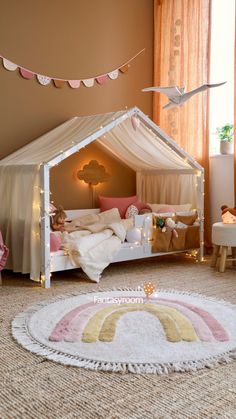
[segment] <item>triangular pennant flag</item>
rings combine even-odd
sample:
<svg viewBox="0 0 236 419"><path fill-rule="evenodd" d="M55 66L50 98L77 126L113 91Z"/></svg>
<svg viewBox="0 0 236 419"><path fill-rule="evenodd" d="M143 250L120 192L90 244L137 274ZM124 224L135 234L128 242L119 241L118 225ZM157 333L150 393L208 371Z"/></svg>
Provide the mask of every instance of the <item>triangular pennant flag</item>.
<svg viewBox="0 0 236 419"><path fill-rule="evenodd" d="M80 80L69 80L68 83L69 84L71 88L79 88L80 86Z"/></svg>
<svg viewBox="0 0 236 419"><path fill-rule="evenodd" d="M87 87L92 87L94 84L94 78L89 78L91 79L86 79L82 80L83 84Z"/></svg>
<svg viewBox="0 0 236 419"><path fill-rule="evenodd" d="M123 73L127 72L129 68L129 64L127 64L123 66L118 69Z"/></svg>
<svg viewBox="0 0 236 419"><path fill-rule="evenodd" d="M96 81L101 85L103 85L106 81L108 79L108 75L106 74L104 75L103 75L96 77Z"/></svg>
<svg viewBox="0 0 236 419"><path fill-rule="evenodd" d="M57 88L61 88L65 85L66 81L64 80L53 79L54 84Z"/></svg>
<svg viewBox="0 0 236 419"><path fill-rule="evenodd" d="M28 79L32 79L34 77L34 73L30 71L23 68L20 68L20 72L23 78Z"/></svg>
<svg viewBox="0 0 236 419"><path fill-rule="evenodd" d="M48 85L49 83L50 85L51 79L51 78L46 76L40 75L37 74L37 79L40 84L44 86Z"/></svg>
<svg viewBox="0 0 236 419"><path fill-rule="evenodd" d="M4 68L10 71L15 71L18 67L19 66L10 61L5 58L3 58L3 62Z"/></svg>
<svg viewBox="0 0 236 419"><path fill-rule="evenodd" d="M119 73L118 69L117 69L113 71L108 73L108 76L113 80L117 78L119 74Z"/></svg>

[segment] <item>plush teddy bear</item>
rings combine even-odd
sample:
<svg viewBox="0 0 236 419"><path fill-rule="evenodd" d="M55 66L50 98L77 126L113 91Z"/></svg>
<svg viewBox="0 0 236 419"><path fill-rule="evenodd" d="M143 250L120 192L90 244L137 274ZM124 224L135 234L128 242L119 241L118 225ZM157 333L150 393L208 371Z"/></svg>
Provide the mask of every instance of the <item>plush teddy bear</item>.
<svg viewBox="0 0 236 419"><path fill-rule="evenodd" d="M232 208L230 208L226 205L222 205L224 206L221 206L222 214L222 219L223 223L230 224L235 224L236 222L236 207Z"/></svg>
<svg viewBox="0 0 236 419"><path fill-rule="evenodd" d="M168 217L165 220L165 227L166 227L172 230L174 235L175 235L176 238L178 238L178 234L176 230L175 231L176 224L174 220L172 218Z"/></svg>

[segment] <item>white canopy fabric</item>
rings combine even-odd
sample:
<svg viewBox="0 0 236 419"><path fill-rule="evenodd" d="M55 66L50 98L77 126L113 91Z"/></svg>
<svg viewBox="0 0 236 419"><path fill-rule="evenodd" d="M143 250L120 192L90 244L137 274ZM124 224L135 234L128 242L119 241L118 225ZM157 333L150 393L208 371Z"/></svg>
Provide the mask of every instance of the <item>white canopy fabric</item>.
<svg viewBox="0 0 236 419"><path fill-rule="evenodd" d="M40 264L40 227L39 223L40 217L40 202L39 173L38 166L32 165L11 165L6 166L0 166L0 200L1 204L0 219L0 227L6 244L10 251L6 267L12 269L16 272L31 273L31 279L39 280Z"/></svg>
<svg viewBox="0 0 236 419"><path fill-rule="evenodd" d="M74 117L13 153L0 161L0 200L1 204L0 219L0 226L6 243L10 250L7 268L26 273L30 272L31 279L40 280L40 263L42 268L42 260L40 261L40 212L42 225L48 217L49 193L49 169L96 139L107 150L120 159L137 172L137 193L141 199L151 202L164 199L170 201L167 203L181 203L192 202L194 207L196 203L196 176L198 172L203 173L203 169L195 161L144 114L137 107L128 110L84 117ZM134 130L132 117L139 121L139 125ZM45 270L48 263L48 259L43 265ZM159 193L161 189L165 190L164 194Z"/></svg>
<svg viewBox="0 0 236 419"><path fill-rule="evenodd" d="M172 149L157 137L153 133L147 126L141 123L138 129L134 130L130 119L127 119L121 124L117 126L112 130L105 134L98 142L136 171L162 169L191 169L191 166Z"/></svg>
<svg viewBox="0 0 236 419"><path fill-rule="evenodd" d="M102 127L107 125L119 117L125 116L127 112L123 111L119 112L82 117L75 117L71 119L26 145L0 161L0 165L11 164L9 165L15 164L20 165L48 163L58 156L71 150L75 143L78 144L95 133L96 134Z"/></svg>
<svg viewBox="0 0 236 419"><path fill-rule="evenodd" d="M196 175L190 174L188 175L180 173L178 174L161 173L157 175L154 175L150 173L142 173L138 172L136 178L136 185L137 195L142 197L143 202L156 203L171 204L173 205L179 203L179 204L190 203L192 204L192 208L199 208L196 192Z"/></svg>
<svg viewBox="0 0 236 419"><path fill-rule="evenodd" d="M175 149L172 149L162 141L158 135L154 135L153 131L141 122L139 127L134 131L130 118L127 120L127 111L83 117L75 117L35 140L0 161L0 165L36 165L49 163L60 155L68 153L69 157L71 148L76 144L80 144L87 138L95 134L96 137L97 132L110 124L114 123L119 118L122 122L104 134L99 141L103 145L118 157L127 163L131 168L137 171L144 169L183 169L193 168L177 154Z"/></svg>

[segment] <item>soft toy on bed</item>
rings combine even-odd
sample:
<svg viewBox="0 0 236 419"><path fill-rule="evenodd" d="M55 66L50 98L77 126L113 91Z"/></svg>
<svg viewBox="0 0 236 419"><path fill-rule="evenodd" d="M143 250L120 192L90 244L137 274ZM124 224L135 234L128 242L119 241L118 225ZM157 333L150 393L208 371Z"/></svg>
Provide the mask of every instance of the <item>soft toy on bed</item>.
<svg viewBox="0 0 236 419"><path fill-rule="evenodd" d="M165 220L165 225L163 230L162 228L162 231L166 231L166 228L168 228L172 231L173 231L174 236L177 238L178 238L178 234L175 228L176 227L176 223L175 222L172 218L168 217Z"/></svg>
<svg viewBox="0 0 236 419"><path fill-rule="evenodd" d="M177 238L178 238L178 234L176 230L175 231L176 224L174 220L172 218L168 217L167 218L157 217L156 220L156 226L160 228L162 232L166 232L167 228L171 230L175 236Z"/></svg>
<svg viewBox="0 0 236 419"><path fill-rule="evenodd" d="M165 228L165 218L157 216L155 220L156 226L157 227L161 229L163 232L163 228Z"/></svg>
<svg viewBox="0 0 236 419"><path fill-rule="evenodd" d="M54 212L51 216L51 227L53 231L61 231L61 232L65 231L65 221L67 217L67 216L62 206L60 205L56 208Z"/></svg>
<svg viewBox="0 0 236 419"><path fill-rule="evenodd" d="M222 219L223 223L230 224L235 224L236 222L236 207L232 208L230 208L226 205L224 205L221 207L222 213Z"/></svg>

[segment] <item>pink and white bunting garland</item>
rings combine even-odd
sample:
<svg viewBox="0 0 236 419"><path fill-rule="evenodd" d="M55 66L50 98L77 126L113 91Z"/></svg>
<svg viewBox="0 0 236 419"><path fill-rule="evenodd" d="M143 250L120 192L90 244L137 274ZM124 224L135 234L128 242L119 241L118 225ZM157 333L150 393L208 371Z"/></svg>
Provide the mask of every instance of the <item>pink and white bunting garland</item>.
<svg viewBox="0 0 236 419"><path fill-rule="evenodd" d="M45 86L49 84L50 84L51 80L51 78L49 77L37 74L36 76L38 81L41 85Z"/></svg>
<svg viewBox="0 0 236 419"><path fill-rule="evenodd" d="M145 50L145 48L140 51L128 61L120 66L118 68L106 73L92 77L84 79L78 79L72 80L50 77L51 76L42 75L32 71L12 62L4 57L0 55L2 62L4 68L9 71L15 71L19 68L19 74L25 79L30 80L36 77L36 79L42 86L46 86L53 82L53 85L58 88L62 88L67 83L71 88L75 89L79 88L82 82L84 86L89 88L94 86L95 80L100 86L104 85L109 78L113 80L117 79L119 75L119 71L123 73L127 72L130 66L130 62L133 60Z"/></svg>
<svg viewBox="0 0 236 419"><path fill-rule="evenodd" d="M3 64L4 68L10 71L15 71L18 67L17 65L8 60L4 58L2 58L3 60Z"/></svg>

